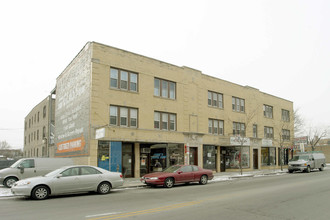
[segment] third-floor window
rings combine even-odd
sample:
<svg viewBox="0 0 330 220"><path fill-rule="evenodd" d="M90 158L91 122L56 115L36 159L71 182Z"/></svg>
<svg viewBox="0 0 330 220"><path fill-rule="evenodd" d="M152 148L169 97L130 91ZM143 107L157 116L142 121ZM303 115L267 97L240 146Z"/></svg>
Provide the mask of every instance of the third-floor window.
<svg viewBox="0 0 330 220"><path fill-rule="evenodd" d="M164 98L175 99L176 99L176 83L174 82L169 81L161 79L155 78L154 81L154 95L157 96Z"/></svg>
<svg viewBox="0 0 330 220"><path fill-rule="evenodd" d="M290 112L287 110L282 109L282 120L286 122L290 122Z"/></svg>

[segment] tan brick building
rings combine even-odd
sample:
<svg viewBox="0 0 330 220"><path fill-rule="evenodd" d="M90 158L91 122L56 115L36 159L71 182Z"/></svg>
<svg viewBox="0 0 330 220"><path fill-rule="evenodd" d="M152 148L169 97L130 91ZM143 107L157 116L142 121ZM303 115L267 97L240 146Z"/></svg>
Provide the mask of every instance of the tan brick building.
<svg viewBox="0 0 330 220"><path fill-rule="evenodd" d="M55 111L54 113L55 105L55 99L50 95L47 97L32 109L30 113L25 117L24 134L24 146L23 153L24 157L45 157L54 156L54 138L52 133L54 133L54 129Z"/></svg>
<svg viewBox="0 0 330 220"><path fill-rule="evenodd" d="M158 160L162 165L162 169L176 163L195 164L218 172L238 170L240 158L243 169L260 169L279 166L280 145L284 148L284 164L288 158L288 150L293 134L293 102L264 93L252 87L239 85L203 74L202 72L188 67L181 67L95 42L88 42L84 47L57 79L56 87L55 130L55 157L73 157L77 163L96 165L110 170L123 172L126 177L135 177L158 170L154 165Z"/></svg>

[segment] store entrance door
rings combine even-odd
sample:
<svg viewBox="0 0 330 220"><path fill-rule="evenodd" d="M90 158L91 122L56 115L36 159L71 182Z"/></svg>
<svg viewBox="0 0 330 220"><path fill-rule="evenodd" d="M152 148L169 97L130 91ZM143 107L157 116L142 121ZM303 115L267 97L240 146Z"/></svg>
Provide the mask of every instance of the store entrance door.
<svg viewBox="0 0 330 220"><path fill-rule="evenodd" d="M197 167L198 163L198 148L196 147L189 147L189 164L192 165L196 165Z"/></svg>
<svg viewBox="0 0 330 220"><path fill-rule="evenodd" d="M258 149L253 149L253 167L254 169L258 169Z"/></svg>

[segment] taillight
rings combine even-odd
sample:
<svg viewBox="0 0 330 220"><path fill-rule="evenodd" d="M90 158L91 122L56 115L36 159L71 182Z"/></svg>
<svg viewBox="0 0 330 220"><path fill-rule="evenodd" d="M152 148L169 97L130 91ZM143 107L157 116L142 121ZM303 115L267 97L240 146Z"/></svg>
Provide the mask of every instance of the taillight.
<svg viewBox="0 0 330 220"><path fill-rule="evenodd" d="M124 175L120 174L120 178L123 178L123 176Z"/></svg>

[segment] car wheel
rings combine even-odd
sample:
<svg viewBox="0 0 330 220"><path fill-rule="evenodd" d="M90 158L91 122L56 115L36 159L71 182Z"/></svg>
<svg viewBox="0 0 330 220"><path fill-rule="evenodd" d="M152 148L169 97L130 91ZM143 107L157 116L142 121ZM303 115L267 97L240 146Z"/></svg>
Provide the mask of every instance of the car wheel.
<svg viewBox="0 0 330 220"><path fill-rule="evenodd" d="M322 165L319 169L320 171L324 171L324 166Z"/></svg>
<svg viewBox="0 0 330 220"><path fill-rule="evenodd" d="M106 182L103 182L99 184L98 189L97 188L98 193L103 194L108 194L110 192L111 188L111 187L110 183Z"/></svg>
<svg viewBox="0 0 330 220"><path fill-rule="evenodd" d="M47 199L49 196L49 191L48 187L44 186L38 186L34 188L31 195L33 199L40 200Z"/></svg>
<svg viewBox="0 0 330 220"><path fill-rule="evenodd" d="M288 170L289 173L293 173L293 170Z"/></svg>
<svg viewBox="0 0 330 220"><path fill-rule="evenodd" d="M311 170L310 166L307 166L307 168L306 172L309 173L311 172Z"/></svg>
<svg viewBox="0 0 330 220"><path fill-rule="evenodd" d="M174 183L174 179L172 178L166 178L164 183L164 187L166 188L170 188L173 187Z"/></svg>
<svg viewBox="0 0 330 220"><path fill-rule="evenodd" d="M17 180L18 181L19 180L15 177L9 177L5 179L4 182L4 186L9 187L7 188L11 188L14 184Z"/></svg>
<svg viewBox="0 0 330 220"><path fill-rule="evenodd" d="M199 184L203 185L207 184L208 180L208 177L206 175L202 175L200 179Z"/></svg>

